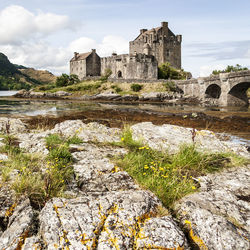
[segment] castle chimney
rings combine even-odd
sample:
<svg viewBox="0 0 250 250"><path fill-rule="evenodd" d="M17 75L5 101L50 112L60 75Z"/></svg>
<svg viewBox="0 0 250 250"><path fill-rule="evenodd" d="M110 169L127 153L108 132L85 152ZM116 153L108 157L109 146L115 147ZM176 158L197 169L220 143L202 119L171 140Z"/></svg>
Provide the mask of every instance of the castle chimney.
<svg viewBox="0 0 250 250"><path fill-rule="evenodd" d="M161 26L164 27L166 27L167 29L168 25L168 22L161 22Z"/></svg>
<svg viewBox="0 0 250 250"><path fill-rule="evenodd" d="M140 32L140 34L142 34L148 30L146 29L141 29Z"/></svg>
<svg viewBox="0 0 250 250"><path fill-rule="evenodd" d="M92 52L95 53L96 53L96 49L92 49Z"/></svg>
<svg viewBox="0 0 250 250"><path fill-rule="evenodd" d="M74 52L74 59L76 60L78 56L78 52Z"/></svg>
<svg viewBox="0 0 250 250"><path fill-rule="evenodd" d="M176 38L177 36L177 40L180 44L182 41L182 35L177 35Z"/></svg>

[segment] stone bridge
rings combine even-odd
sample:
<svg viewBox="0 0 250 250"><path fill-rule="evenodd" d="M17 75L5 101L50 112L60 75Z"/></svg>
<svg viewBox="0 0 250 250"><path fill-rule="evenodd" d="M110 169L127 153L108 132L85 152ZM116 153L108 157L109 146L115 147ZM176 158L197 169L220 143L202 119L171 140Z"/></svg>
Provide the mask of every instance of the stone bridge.
<svg viewBox="0 0 250 250"><path fill-rule="evenodd" d="M246 70L244 71L235 72L229 73L222 73L218 75L214 75L209 77L201 77L197 79L193 79L182 81L176 81L177 86L183 91L185 95L195 96L204 100L214 101L214 103L224 106L230 106L249 105L249 100L247 95L247 91L250 86L250 70Z"/></svg>

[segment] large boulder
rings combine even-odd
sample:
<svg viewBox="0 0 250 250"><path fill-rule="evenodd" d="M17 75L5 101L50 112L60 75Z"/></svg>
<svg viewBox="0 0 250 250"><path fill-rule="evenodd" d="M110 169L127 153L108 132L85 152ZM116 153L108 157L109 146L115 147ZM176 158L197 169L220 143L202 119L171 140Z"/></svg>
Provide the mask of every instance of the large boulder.
<svg viewBox="0 0 250 250"><path fill-rule="evenodd" d="M26 132L27 130L26 125L19 119L12 118L0 117L0 133L8 134L9 133L18 134L16 133Z"/></svg>
<svg viewBox="0 0 250 250"><path fill-rule="evenodd" d="M188 250L187 242L185 236L170 216L161 218L157 218L151 217L157 212L157 208L162 205L157 198L149 192L141 190L137 191L134 190L130 191L110 192L105 195L92 195L81 197L74 199L62 199L56 198L47 203L41 212L40 217L40 233L46 249L63 248L67 246L71 249L138 249L138 246L162 249L181 247Z"/></svg>
<svg viewBox="0 0 250 250"><path fill-rule="evenodd" d="M201 187L199 192L185 197L176 203L174 209L183 226L189 234L190 240L201 249L212 249L216 250L233 249L249 249L250 245L249 243L250 221L249 215L250 211L249 196L250 198L250 164L249 166L240 168L227 170L219 174L212 174L200 178L200 183Z"/></svg>
<svg viewBox="0 0 250 250"><path fill-rule="evenodd" d="M101 124L94 122L86 124L84 123L80 120L70 120L55 125L55 128L51 130L51 133L58 133L65 136L70 137L76 135L80 138L85 142L91 141L104 142L108 142L119 141L121 132L119 129L113 128L109 128Z"/></svg>
<svg viewBox="0 0 250 250"><path fill-rule="evenodd" d="M174 125L165 124L161 126L154 125L150 122L142 122L144 123L139 123L132 126L131 129L133 133L133 139L140 139L154 149L159 150L163 149L167 150L171 153L177 152L182 145L187 144L191 144L195 143L198 150L205 152L233 152L245 157L250 158L250 154L245 147L236 143L231 142L223 141L218 138L215 133L207 130L200 130L200 131L189 128L182 127Z"/></svg>
<svg viewBox="0 0 250 250"><path fill-rule="evenodd" d="M7 227L0 237L0 249L13 250L17 249L21 249L22 246L24 242L31 232L32 230L32 225L34 214L31 206L29 200L25 200L25 201L19 203L18 205L13 207L12 211L9 212L9 218Z"/></svg>
<svg viewBox="0 0 250 250"><path fill-rule="evenodd" d="M116 149L108 147L98 147L94 145L89 144L85 144L80 147L82 151L73 153L73 157L77 162L73 164L74 172L76 176L77 184L81 191L89 193L90 192L99 192L103 193L112 191L127 190L135 190L140 187L134 183L133 179L129 176L127 172L123 171L113 164L108 157L113 156L125 154L127 150L121 149Z"/></svg>

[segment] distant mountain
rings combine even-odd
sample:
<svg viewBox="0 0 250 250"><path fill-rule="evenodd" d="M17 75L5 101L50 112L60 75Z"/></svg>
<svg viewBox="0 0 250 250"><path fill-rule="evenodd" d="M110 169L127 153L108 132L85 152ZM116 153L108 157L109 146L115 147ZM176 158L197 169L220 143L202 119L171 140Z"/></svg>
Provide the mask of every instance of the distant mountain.
<svg viewBox="0 0 250 250"><path fill-rule="evenodd" d="M49 84L47 83L55 82L57 77L50 72L46 70L37 70L33 68L20 68L20 71L25 75L29 76L29 77L38 81L44 84ZM24 67L23 65L22 67Z"/></svg>
<svg viewBox="0 0 250 250"><path fill-rule="evenodd" d="M2 53L0 53L0 75L3 76L14 76L12 75L20 73L17 68L16 68L14 64L13 64L8 60L7 56L6 56Z"/></svg>
<svg viewBox="0 0 250 250"><path fill-rule="evenodd" d="M56 81L56 76L55 76L51 73L47 71L37 70L20 65L13 64L8 60L7 56L2 53L0 53L0 90L4 90L17 89L15 90L24 89L29 89L34 87L38 85L50 83Z"/></svg>

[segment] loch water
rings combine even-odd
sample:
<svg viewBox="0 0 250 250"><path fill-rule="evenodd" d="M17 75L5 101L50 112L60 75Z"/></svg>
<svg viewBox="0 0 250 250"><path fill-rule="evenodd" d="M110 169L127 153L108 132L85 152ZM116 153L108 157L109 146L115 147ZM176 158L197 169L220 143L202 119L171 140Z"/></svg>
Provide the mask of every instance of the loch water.
<svg viewBox="0 0 250 250"><path fill-rule="evenodd" d="M38 116L40 118L36 121L42 121L42 119L57 118L61 121L63 116L66 119L80 119L88 121L95 121L100 122L109 126L115 126L120 127L126 123L132 123L150 121L156 124L161 124L168 123L188 127L193 127L199 129L208 129L232 136L232 140L242 142L250 145L250 107L217 107L181 104L143 103L90 102L73 100L63 100L21 99L10 97L16 92L8 91L0 91L0 116L5 116L26 119L33 119L35 123Z"/></svg>

